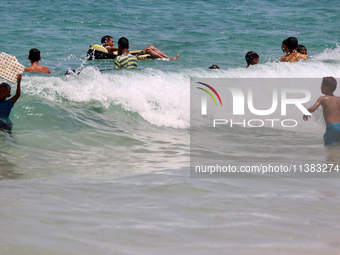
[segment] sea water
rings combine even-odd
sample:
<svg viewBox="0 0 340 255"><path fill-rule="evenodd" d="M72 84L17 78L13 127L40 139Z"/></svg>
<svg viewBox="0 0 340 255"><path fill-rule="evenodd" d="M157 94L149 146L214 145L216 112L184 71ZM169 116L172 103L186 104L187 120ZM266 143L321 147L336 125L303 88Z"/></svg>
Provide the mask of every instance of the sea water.
<svg viewBox="0 0 340 255"><path fill-rule="evenodd" d="M202 1L70 1L39 0L35 1L1 1L0 51L16 56L21 65L29 66L28 51L36 47L43 53L40 63L51 68L52 75L24 73L22 80L22 95L12 110L13 135L2 134L0 144L0 254L246 254L336 254L340 252L339 203L340 178L190 178L190 78L313 78L320 81L325 76L340 77L339 16L340 7L337 1ZM292 132L281 128L265 129L234 129L215 134L227 137L228 145L214 150L224 154L228 162L268 162L274 159L284 165L305 160L317 163L339 163L339 148L324 148L322 137L325 127L320 109L309 121ZM140 50L152 44L169 56L181 55L177 61L154 60L138 62L138 70L113 70L113 60L86 61L86 53L90 45L99 44L102 36L108 34L113 36L115 44L122 35L130 39L130 50ZM281 41L290 36L294 36L307 47L310 60L298 63L280 63ZM250 49L260 54L260 64L246 69L245 55ZM313 85L311 105L321 94L319 85ZM80 75L64 76L66 70L80 70ZM213 64L217 64L221 70L207 69ZM12 83L12 95L16 89Z"/></svg>

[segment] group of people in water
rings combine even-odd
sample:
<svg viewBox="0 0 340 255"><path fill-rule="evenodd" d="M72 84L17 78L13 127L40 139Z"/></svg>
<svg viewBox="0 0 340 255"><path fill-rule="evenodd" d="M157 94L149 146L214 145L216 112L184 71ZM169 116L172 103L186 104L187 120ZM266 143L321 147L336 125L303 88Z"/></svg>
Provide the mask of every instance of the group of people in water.
<svg viewBox="0 0 340 255"><path fill-rule="evenodd" d="M118 55L122 55L120 51L124 49L128 50L129 48L129 43L127 38L123 37L121 37L118 41L118 47L114 47L114 44L112 36L108 35L106 35L102 37L101 42L103 46L107 49L109 53L113 53L114 51L118 51ZM163 59L174 60L179 58L180 54L174 57L170 57L165 54L161 51L152 45L150 45L147 47L139 53L137 54L139 55L148 54L154 59L159 58ZM124 44L122 44L123 42L124 40Z"/></svg>
<svg viewBox="0 0 340 255"><path fill-rule="evenodd" d="M11 96L11 86L7 83L1 83L0 86L0 130L3 130L11 134L12 130L12 123L9 117L11 110L13 106L19 98L21 94L21 85L20 87L22 76L20 72L17 76L17 86L16 93L11 99L6 99ZM30 72L45 73L49 74L51 72L48 67L43 66L39 64L40 58L41 60L40 51L34 48L29 51L28 59L31 61L31 66L24 69L25 72Z"/></svg>
<svg viewBox="0 0 340 255"><path fill-rule="evenodd" d="M115 69L127 68L128 69L136 69L138 64L136 56L141 55L148 54L154 59L160 59L175 60L179 58L180 54L179 54L174 57L170 57L165 54L161 51L152 45L150 45L135 55L129 54L129 42L127 38L121 37L118 41L118 47L116 47L113 41L113 37L109 35L106 35L101 38L101 42L102 46L106 48L109 53L118 52L118 55L115 59ZM307 52L307 48L303 45L299 45L296 37L289 37L282 41L281 48L284 54L280 59L281 62L295 62L299 61L308 60ZM48 67L42 66L38 63L41 58L39 49L31 49L28 57L31 62L31 66L25 69L26 72L30 72L51 73ZM246 52L245 59L247 64L247 68L252 65L255 65L259 63L259 54L253 51ZM208 68L211 69L220 69L218 65L213 65Z"/></svg>
<svg viewBox="0 0 340 255"><path fill-rule="evenodd" d="M158 58L163 59L174 60L179 58L179 54L174 57L170 57L165 54L161 51L152 45L150 45L135 55L129 54L129 42L127 38L121 37L118 41L118 47L114 47L113 39L110 35L102 36L101 42L103 46L107 49L109 53L113 53L114 51L118 51L118 55L115 59L115 63L114 65L115 69L127 68L128 69L136 69L138 64L137 63L137 55L141 55L148 54L154 59Z"/></svg>
<svg viewBox="0 0 340 255"><path fill-rule="evenodd" d="M11 134L12 128L12 123L9 117L11 110L13 106L19 98L21 93L21 83L22 75L18 73L17 78L17 85L16 94L12 98L8 99L7 98L11 97L11 86L7 83L0 83L0 131L3 130ZM126 68L130 69L137 68L137 58L129 53L129 43L127 38L123 37L119 39L118 43L118 47L114 47L113 38L108 35L102 37L101 41L103 46L110 52L118 51L118 55L115 59L115 69ZM41 53L38 49L34 48L29 51L28 59L31 61L31 66L24 69L25 72L32 72L50 74L51 72L49 68L45 66L38 64L41 59ZM174 60L179 58L179 54L174 57L170 57L165 54L152 45L150 45L143 50L138 54L149 54L153 58L159 58L163 59Z"/></svg>
<svg viewBox="0 0 340 255"><path fill-rule="evenodd" d="M295 37L288 37L288 38L282 41L282 45L281 48L284 54L280 59L280 62L296 62L301 61L308 60L307 52L307 48L303 45L299 45L298 43L298 39ZM247 65L246 69L247 68L252 65L255 65L259 63L259 54L253 51L250 51L246 53L245 58ZM208 68L211 69L220 69L217 65L213 65Z"/></svg>
<svg viewBox="0 0 340 255"><path fill-rule="evenodd" d="M133 69L137 68L137 60L136 56L129 53L129 42L127 38L121 37L118 41L118 47L114 47L113 37L109 35L106 35L101 38L101 43L104 48L106 48L109 53L113 54L114 52L118 52L118 56L115 59L115 69L125 68L129 69ZM33 72L44 73L48 74L51 73L48 67L40 65L39 62L41 60L40 51L37 49L31 49L28 58L31 62L31 66L26 68L24 72ZM142 55L148 54L154 59L160 59L175 60L179 58L180 54L173 57L168 56L158 49L151 44L136 55Z"/></svg>
<svg viewBox="0 0 340 255"><path fill-rule="evenodd" d="M109 53L118 52L118 55L115 59L115 69L125 68L129 69L133 69L137 68L137 60L136 56L141 55L148 54L154 59L160 59L175 60L179 58L180 54L179 54L174 57L170 57L165 54L161 51L152 45L150 45L135 55L129 54L129 42L127 38L121 37L118 41L118 47L116 47L113 41L113 37L109 35L106 35L101 38L101 42L102 46L106 48ZM281 62L294 62L308 60L307 52L307 48L303 45L299 45L296 37L289 37L282 41L281 48L284 54L280 59ZM48 67L43 66L38 63L41 59L40 51L34 48L30 50L28 58L31 62L31 66L26 68L25 72L51 73ZM246 52L245 59L247 64L247 68L252 65L255 65L259 63L259 54L253 51ZM220 69L218 65L213 65L208 68L211 69Z"/></svg>
<svg viewBox="0 0 340 255"><path fill-rule="evenodd" d="M324 77L321 86L321 91L324 95L319 98L313 106L308 109L310 113L314 112L320 105L323 107L323 114L326 125L326 132L324 136L324 141L325 145L332 145L340 143L340 98L333 94L337 86L337 82L335 78L331 77ZM133 69L137 68L137 57L129 53L129 42L127 38L121 37L118 41L118 47L114 47L113 38L108 35L102 37L101 43L109 52L118 51L118 55L115 59L115 69L125 68L129 69ZM6 83L0 83L0 130L4 130L11 133L12 128L12 124L9 118L10 113L13 106L20 96L21 91L20 87L21 79L21 74L17 74L17 86L16 93L11 99L6 99L11 96L11 87ZM280 62L294 62L306 60L308 59L306 46L298 45L298 40L294 37L290 37L282 41L282 51L286 54L280 58ZM48 67L40 65L39 62L41 59L40 51L34 48L30 50L28 58L31 63L30 67L25 68L25 72L51 73ZM155 47L150 45L138 54L150 54L154 58L162 58L172 60L179 59L179 54L174 57L169 57ZM247 64L247 68L251 65L255 65L259 63L259 55L253 51L249 51L245 56ZM219 69L218 65L212 65L209 69ZM304 115L303 118L306 122L310 117L310 115Z"/></svg>
<svg viewBox="0 0 340 255"><path fill-rule="evenodd" d="M127 68L128 69L137 69L137 59L136 55L129 54L129 40L125 37L121 37L118 41L118 47L114 47L113 39L111 35L107 35L102 37L101 42L103 46L107 49L109 53L113 53L114 51L118 51L118 55L115 59L115 69ZM180 54L174 57L170 57L165 54L161 51L152 45L150 45L143 50L136 54L141 55L148 54L154 59L158 58L163 59L171 60L175 60L179 58Z"/></svg>
<svg viewBox="0 0 340 255"><path fill-rule="evenodd" d="M326 131L323 137L325 145L340 145L340 97L335 96L334 93L337 87L337 82L335 78L330 76L328 77L323 77L321 85L321 91L324 96L319 97L315 104L308 109L309 112L312 113L321 105L323 109L323 114L324 120L326 124ZM295 62L308 60L307 52L307 48L303 45L299 45L296 37L290 37L282 41L281 49L285 54L280 58L280 62ZM255 51L250 51L246 53L245 57L247 64L247 68L251 65L255 65L259 63L259 56ZM307 121L312 116L310 115L304 115L302 120ZM218 65L213 65L208 68L213 69L219 69Z"/></svg>

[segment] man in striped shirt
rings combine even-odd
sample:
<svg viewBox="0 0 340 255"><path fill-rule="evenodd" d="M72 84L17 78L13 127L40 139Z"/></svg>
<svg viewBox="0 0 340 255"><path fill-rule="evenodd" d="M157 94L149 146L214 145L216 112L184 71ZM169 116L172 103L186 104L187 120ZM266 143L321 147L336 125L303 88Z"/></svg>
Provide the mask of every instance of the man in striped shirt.
<svg viewBox="0 0 340 255"><path fill-rule="evenodd" d="M115 69L127 68L128 69L136 69L137 67L137 58L129 53L129 43L127 38L123 37L121 37L118 42L118 55L115 60Z"/></svg>

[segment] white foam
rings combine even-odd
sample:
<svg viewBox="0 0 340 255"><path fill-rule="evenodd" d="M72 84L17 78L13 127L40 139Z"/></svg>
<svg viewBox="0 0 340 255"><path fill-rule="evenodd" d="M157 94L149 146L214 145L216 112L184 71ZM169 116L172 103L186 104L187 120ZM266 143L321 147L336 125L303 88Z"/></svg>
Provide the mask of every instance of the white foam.
<svg viewBox="0 0 340 255"><path fill-rule="evenodd" d="M97 68L91 67L84 68L80 75L57 77L29 77L24 79L23 88L24 92L46 98L52 101L62 98L77 102L89 102L93 100L98 101L107 108L113 105L119 105L128 111L136 112L150 123L159 126L178 128L188 128L190 124L190 78L312 78L320 79L325 76L340 77L340 63L328 63L317 59L325 59L329 56L338 54L340 51L338 47L334 50L327 50L309 61L294 63L284 63L274 62L261 64L247 68L231 68L227 70L214 70L198 68L192 69L185 69L174 72L151 69L137 70L127 70L109 71L101 73ZM319 86L311 89L313 100L321 95Z"/></svg>
<svg viewBox="0 0 340 255"><path fill-rule="evenodd" d="M333 49L326 49L321 53L314 56L312 56L312 59L320 61L323 61L336 60L339 64L340 60L340 48L338 45L337 48Z"/></svg>
<svg viewBox="0 0 340 255"><path fill-rule="evenodd" d="M151 69L141 71L137 70L129 71L123 70L102 73L91 67L83 69L80 75L64 77L28 77L23 85L23 90L27 93L40 96L52 101L64 98L76 102L89 102L94 100L101 102L103 106L107 108L111 105L119 105L128 111L136 112L153 125L177 128L187 128L189 125L189 80L188 76L176 73L166 73Z"/></svg>

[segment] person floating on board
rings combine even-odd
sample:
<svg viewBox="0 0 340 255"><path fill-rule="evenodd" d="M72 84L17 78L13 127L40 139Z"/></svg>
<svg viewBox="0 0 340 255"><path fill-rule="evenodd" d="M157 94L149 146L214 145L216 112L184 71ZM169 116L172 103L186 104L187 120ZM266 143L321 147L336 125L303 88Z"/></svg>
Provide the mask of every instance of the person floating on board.
<svg viewBox="0 0 340 255"><path fill-rule="evenodd" d="M285 45L287 48L287 53L286 55L281 57L280 61L283 62L297 62L301 60L308 60L308 56L297 52L298 42L297 38L293 37L290 37L283 41L284 43L285 41ZM284 44L283 43L281 49L285 52L283 48Z"/></svg>
<svg viewBox="0 0 340 255"><path fill-rule="evenodd" d="M324 77L322 81L321 88L321 92L326 96L321 96L312 107L307 110L311 113L313 112L321 105L323 109L323 115L326 125L326 131L324 135L324 141L325 145L332 145L340 143L340 97L335 96L333 93L337 86L337 82L335 78L331 77ZM307 121L312 116L308 115L304 115L303 120Z"/></svg>
<svg viewBox="0 0 340 255"><path fill-rule="evenodd" d="M31 66L24 69L26 70L23 71L28 72L33 72L50 74L51 72L48 67L40 65L39 62L41 59L40 52L38 49L34 48L30 50L29 53L28 59L30 60L31 64Z"/></svg>
<svg viewBox="0 0 340 255"><path fill-rule="evenodd" d="M128 69L136 69L137 67L137 58L129 53L129 43L127 38L123 37L121 37L118 42L118 55L115 60L115 69L127 68Z"/></svg>
<svg viewBox="0 0 340 255"><path fill-rule="evenodd" d="M170 57L166 55L162 52L152 45L150 45L147 47L139 53L136 55L142 55L147 54L151 55L151 57L155 59L158 58L163 59L174 60L179 58L180 54L174 57ZM119 49L116 47L114 47L113 39L110 35L106 35L102 37L101 42L103 46L104 47L110 52L108 53L113 53L113 51L117 51Z"/></svg>
<svg viewBox="0 0 340 255"><path fill-rule="evenodd" d="M246 53L245 58L247 63L247 67L245 68L247 68L251 65L255 65L259 63L259 56L256 52L252 51L250 51Z"/></svg>
<svg viewBox="0 0 340 255"><path fill-rule="evenodd" d="M9 84L5 83L1 83L0 86L0 130L4 130L11 134L12 128L12 123L9 118L10 113L13 106L16 102L20 96L21 90L20 86L22 77L20 73L17 76L17 85L16 94L10 99L5 99L11 96L10 91L11 93L11 87Z"/></svg>

